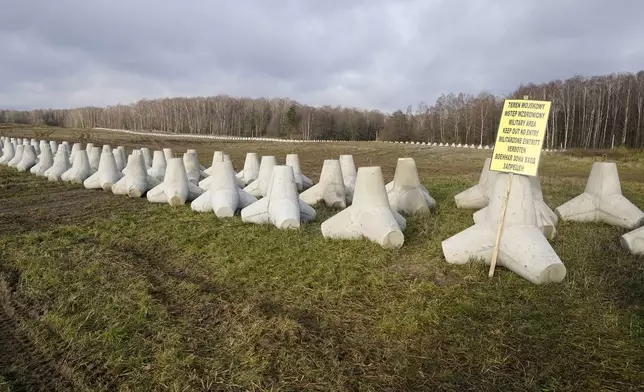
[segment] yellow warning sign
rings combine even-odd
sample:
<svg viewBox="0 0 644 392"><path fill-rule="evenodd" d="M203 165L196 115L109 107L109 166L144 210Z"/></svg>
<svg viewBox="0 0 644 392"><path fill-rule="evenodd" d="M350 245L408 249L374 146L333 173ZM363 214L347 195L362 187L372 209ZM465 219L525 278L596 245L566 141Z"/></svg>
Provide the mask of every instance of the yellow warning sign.
<svg viewBox="0 0 644 392"><path fill-rule="evenodd" d="M490 170L532 176L536 176L551 105L549 101L520 100L505 100L493 153Z"/></svg>

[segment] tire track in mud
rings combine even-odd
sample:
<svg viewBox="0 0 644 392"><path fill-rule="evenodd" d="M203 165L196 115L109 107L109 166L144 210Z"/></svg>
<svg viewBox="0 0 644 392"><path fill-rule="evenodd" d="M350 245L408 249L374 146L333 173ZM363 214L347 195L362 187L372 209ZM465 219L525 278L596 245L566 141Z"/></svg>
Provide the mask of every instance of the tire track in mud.
<svg viewBox="0 0 644 392"><path fill-rule="evenodd" d="M44 192L40 191L9 198L0 199L0 234L13 234L34 231L43 231L58 225L73 224L93 219L107 218L113 214L141 210L142 204L147 205L144 200L138 200L126 198L118 198L110 193L99 191L92 191L84 189L74 189L55 192Z"/></svg>
<svg viewBox="0 0 644 392"><path fill-rule="evenodd" d="M19 323L10 314L4 306L0 306L0 373L13 391L76 391L68 376L63 374L67 367L57 365L54 359L40 353L27 336L20 332Z"/></svg>

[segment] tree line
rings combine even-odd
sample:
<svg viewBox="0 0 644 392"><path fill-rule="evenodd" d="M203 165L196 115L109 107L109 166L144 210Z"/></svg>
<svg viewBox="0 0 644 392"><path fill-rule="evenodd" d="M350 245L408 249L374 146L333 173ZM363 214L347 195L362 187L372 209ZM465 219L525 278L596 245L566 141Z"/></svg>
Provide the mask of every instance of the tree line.
<svg viewBox="0 0 644 392"><path fill-rule="evenodd" d="M424 102L390 114L375 110L364 110L335 106L312 107L286 98L239 98L223 95L208 97L145 99L132 104L55 110L45 109L26 111L0 110L0 123L13 123L82 128L100 127L136 130L153 130L174 133L229 135L251 137L275 137L305 139L418 141L483 145L494 143L504 99L528 96L532 99L552 101L545 146L551 148L609 148L615 146L644 148L644 70L636 73L623 73L589 77L576 76L566 80L557 80L547 83L522 85L506 97L484 92L477 95L463 94L442 94L432 106Z"/></svg>

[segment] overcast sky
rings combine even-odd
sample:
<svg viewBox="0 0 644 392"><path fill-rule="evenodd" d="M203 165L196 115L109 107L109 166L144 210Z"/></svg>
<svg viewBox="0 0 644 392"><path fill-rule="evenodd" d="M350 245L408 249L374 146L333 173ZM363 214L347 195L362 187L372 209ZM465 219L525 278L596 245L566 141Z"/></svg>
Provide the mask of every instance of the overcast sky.
<svg viewBox="0 0 644 392"><path fill-rule="evenodd" d="M0 14L0 108L57 108L128 103L144 98L225 94L233 96L288 97L310 105L341 105L390 111L423 101L431 103L442 93L457 92L476 93L485 90L500 94L512 91L519 83L624 71L631 72L644 68L644 0L628 0L294 0L4 0Z"/></svg>

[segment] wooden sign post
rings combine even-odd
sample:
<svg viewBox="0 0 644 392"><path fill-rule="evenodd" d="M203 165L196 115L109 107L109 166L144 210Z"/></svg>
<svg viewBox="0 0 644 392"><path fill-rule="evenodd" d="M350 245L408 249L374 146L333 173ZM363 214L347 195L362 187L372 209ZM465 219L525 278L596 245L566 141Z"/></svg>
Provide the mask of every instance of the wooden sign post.
<svg viewBox="0 0 644 392"><path fill-rule="evenodd" d="M522 100L505 100L492 158L490 165L490 170L500 172L509 173L506 191L502 206L502 211L491 261L488 276L493 277L497 261L509 198L511 191L514 174L536 177L551 104L549 101L531 101L528 96L524 96Z"/></svg>

